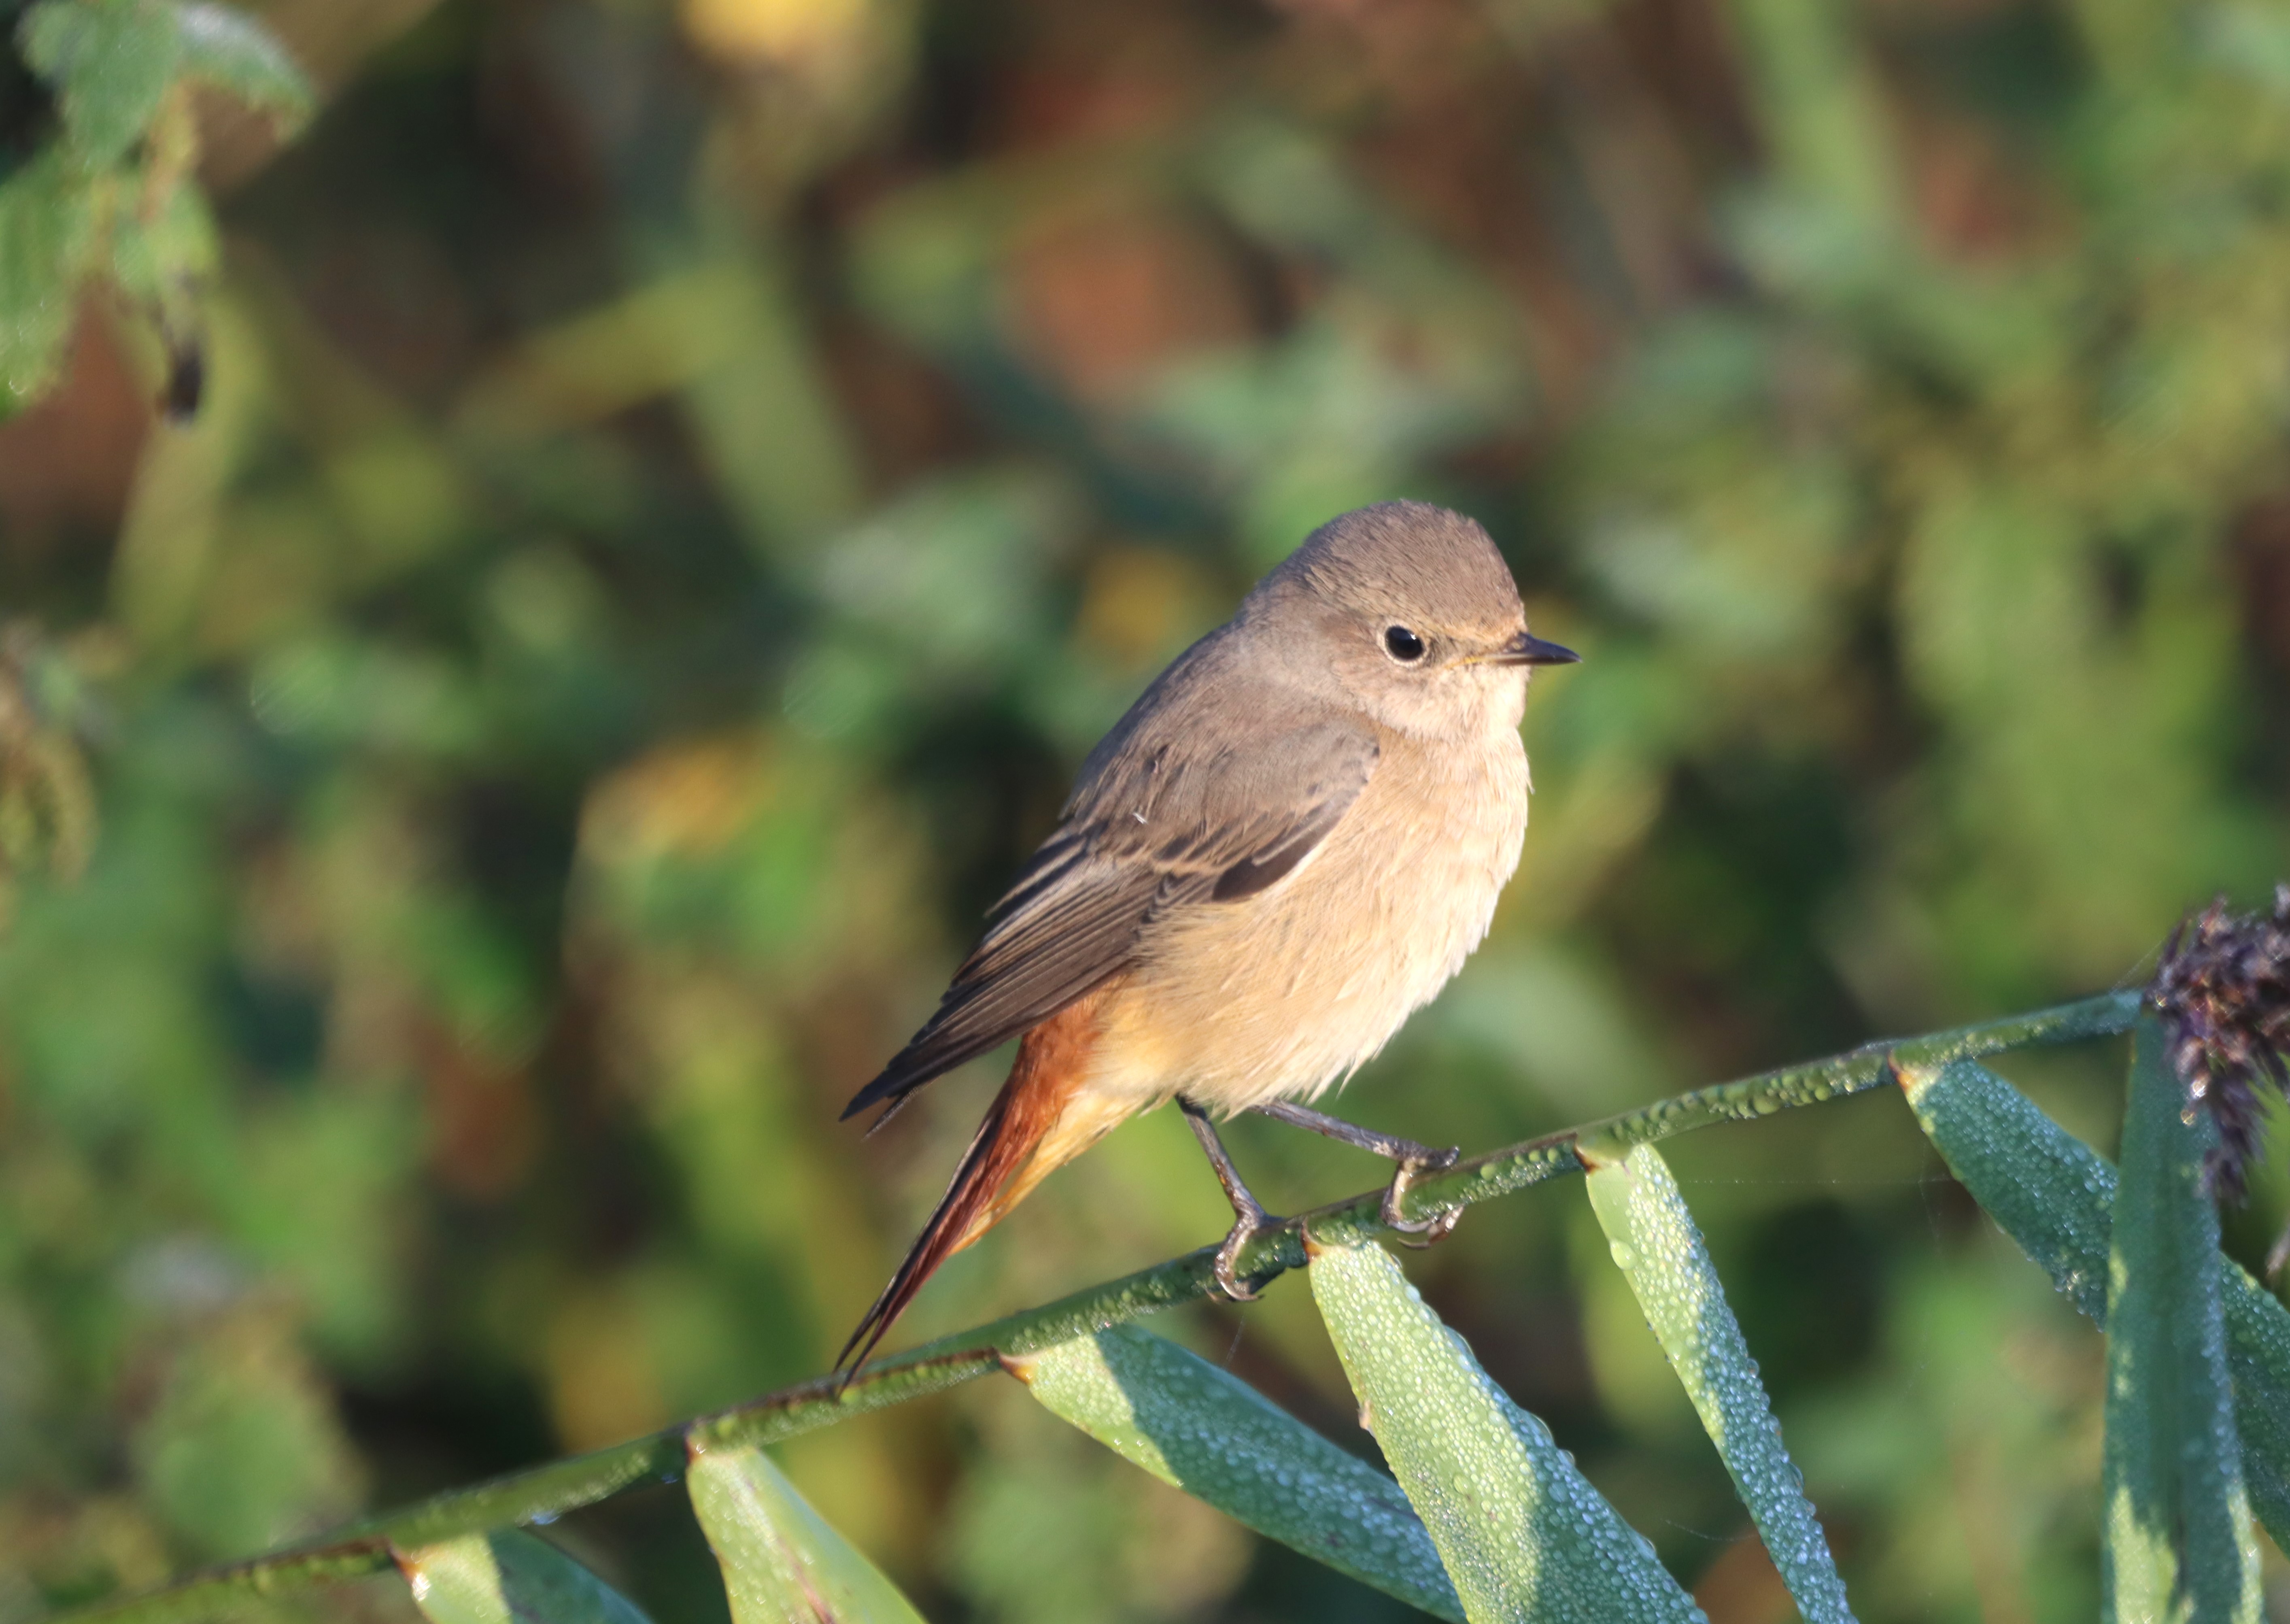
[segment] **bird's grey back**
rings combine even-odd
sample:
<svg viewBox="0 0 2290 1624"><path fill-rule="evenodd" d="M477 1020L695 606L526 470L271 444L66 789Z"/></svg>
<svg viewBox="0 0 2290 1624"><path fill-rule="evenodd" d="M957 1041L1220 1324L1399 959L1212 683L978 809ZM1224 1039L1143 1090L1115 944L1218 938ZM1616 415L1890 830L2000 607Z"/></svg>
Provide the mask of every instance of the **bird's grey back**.
<svg viewBox="0 0 2290 1624"><path fill-rule="evenodd" d="M1069 818L1108 796L1142 794L1157 798L1165 791L1170 763L1199 764L1221 756L1249 757L1269 738L1316 724L1341 719L1336 698L1308 666L1290 659L1277 629L1237 616L1196 643L1160 674L1084 761L1063 813Z"/></svg>
<svg viewBox="0 0 2290 1624"><path fill-rule="evenodd" d="M1243 900L1279 882L1323 843L1365 788L1392 739L1346 694L1333 668L1338 649L1356 637L1365 650L1387 615L1449 628L1504 628L1520 618L1517 587L1485 532L1463 516L1421 503L1392 502L1348 514L1322 527L1250 594L1230 621L1203 637L1161 674L1086 758L1056 830L1019 876L928 1024L845 1110L896 1100L943 1070L1026 1028L1129 964L1142 933L1181 910Z"/></svg>

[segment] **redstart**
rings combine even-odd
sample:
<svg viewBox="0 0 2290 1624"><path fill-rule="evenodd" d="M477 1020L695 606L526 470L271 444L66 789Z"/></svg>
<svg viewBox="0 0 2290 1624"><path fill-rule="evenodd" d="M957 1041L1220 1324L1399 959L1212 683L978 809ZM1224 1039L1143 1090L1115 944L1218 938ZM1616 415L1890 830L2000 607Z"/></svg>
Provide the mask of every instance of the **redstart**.
<svg viewBox="0 0 2290 1624"><path fill-rule="evenodd" d="M1448 509L1403 500L1360 508L1325 524L1251 592L1230 620L1190 647L1157 677L1085 761L1059 823L998 904L931 1019L843 1113L885 1104L885 1118L925 1083L1017 1036L1012 1069L922 1233L845 1348L838 1365L863 1360L934 1269L1000 1220L1045 1177L1131 1116L1175 1100L1189 1116L1237 1213L1216 1261L1220 1286L1237 1300L1255 1294L1233 1272L1240 1247L1269 1220L1234 1172L1211 1121L1251 1109L1329 1134L1397 1161L1385 1217L1421 1231L1453 1218L1401 1223L1397 1202L1412 1174L1456 1155L1365 1132L1302 1107L1353 1073L1452 978L1482 939L1522 850L1531 780L1518 729L1533 668L1576 660L1574 652L1529 635L1516 581L1482 527Z"/></svg>

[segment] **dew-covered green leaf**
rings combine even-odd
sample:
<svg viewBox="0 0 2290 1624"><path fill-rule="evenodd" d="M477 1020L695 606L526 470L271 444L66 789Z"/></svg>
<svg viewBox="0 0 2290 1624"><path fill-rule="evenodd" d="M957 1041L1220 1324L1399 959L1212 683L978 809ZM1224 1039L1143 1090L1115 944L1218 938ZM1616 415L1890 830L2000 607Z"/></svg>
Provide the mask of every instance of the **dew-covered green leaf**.
<svg viewBox="0 0 2290 1624"><path fill-rule="evenodd" d="M2108 1259L2118 1180L2115 1167L2054 1123L2008 1082L1974 1061L1959 1061L1937 1069L1904 1071L1902 1081L1910 1106L1952 1172L2063 1294L2103 1328L2107 1323ZM2230 1260L2220 1260L2229 1376L2232 1385L2245 1486L2255 1512L2278 1547L2290 1551L2290 1311Z"/></svg>
<svg viewBox="0 0 2290 1624"><path fill-rule="evenodd" d="M57 151L50 149L0 181L0 419L30 404L52 383L76 308L77 291L92 241L92 212L86 185L69 173Z"/></svg>
<svg viewBox="0 0 2290 1624"><path fill-rule="evenodd" d="M696 1514L723 1570L733 1624L921 1624L921 1616L895 1586L819 1516L759 1448L719 1450L693 1447L686 1484Z"/></svg>
<svg viewBox="0 0 2290 1624"><path fill-rule="evenodd" d="M1697 1227L1664 1160L1653 1145L1641 1145L1619 1159L1597 1164L1592 1147L1584 1147L1589 1198L1613 1252L1743 1500L1780 1573L1809 1624L1851 1620L1846 1593L1798 1469L1786 1451L1766 1394Z"/></svg>
<svg viewBox="0 0 2290 1624"><path fill-rule="evenodd" d="M2102 1575L2110 1616L2126 1624L2182 1620L2258 1624L2261 1606L2257 1554L2241 1471L2223 1326L2217 1210L2203 1186L2203 1157L2217 1139L2209 1114L2185 1110L2185 1091L2167 1062L2166 1036L2153 1018L2142 1017L2135 1031L2110 1260Z"/></svg>
<svg viewBox="0 0 2290 1624"><path fill-rule="evenodd" d="M1126 1459L1275 1540L1438 1617L1461 1620L1465 1614L1428 1532L1392 1480L1295 1420L1239 1380L1166 1340L1125 1324L1074 1340L1009 1364L1038 1401Z"/></svg>
<svg viewBox="0 0 2290 1624"><path fill-rule="evenodd" d="M2117 1179L2114 1166L2053 1122L2007 1081L1976 1062L1964 1060L1936 1068L1904 1068L1900 1076L1909 1105L1953 1174L2078 1309L2104 1328L2107 1316L2107 1262Z"/></svg>
<svg viewBox="0 0 2290 1624"><path fill-rule="evenodd" d="M27 14L20 34L27 62L58 90L69 144L81 167L98 170L117 164L148 129L176 74L181 42L173 8L161 0L44 0Z"/></svg>
<svg viewBox="0 0 2290 1624"><path fill-rule="evenodd" d="M1314 1249L1309 1275L1317 1300L1369 1428L1434 1541L1471 1623L1701 1620L1701 1612L1664 1570L1652 1549L1594 1490L1540 1420L1515 1405L1407 1283L1397 1264L1379 1245Z"/></svg>
<svg viewBox="0 0 2290 1624"><path fill-rule="evenodd" d="M546 1541L522 1530L508 1529L392 1552L421 1613L434 1624L648 1624L643 1612L583 1566Z"/></svg>
<svg viewBox="0 0 2290 1624"><path fill-rule="evenodd" d="M2290 1553L2290 1310L2230 1260L2222 1259L2221 1268L2229 1378L2233 1388L2244 1485L2253 1509L2279 1549Z"/></svg>

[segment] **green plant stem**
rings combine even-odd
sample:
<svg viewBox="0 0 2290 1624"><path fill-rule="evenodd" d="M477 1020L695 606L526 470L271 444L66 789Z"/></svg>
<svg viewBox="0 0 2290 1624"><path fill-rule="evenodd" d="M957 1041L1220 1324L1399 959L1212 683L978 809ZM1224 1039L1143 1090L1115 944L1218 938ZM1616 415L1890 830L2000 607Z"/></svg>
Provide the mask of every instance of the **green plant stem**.
<svg viewBox="0 0 2290 1624"><path fill-rule="evenodd" d="M152 1624L204 1618L238 1601L380 1572L392 1566L388 1547L421 1545L512 1524L550 1519L647 1480L675 1482L685 1471L688 1441L709 1449L766 1444L921 1396L1000 1368L1004 1356L1020 1356L1213 1293L1213 1245L1132 1275L867 1364L843 1384L821 1377L618 1445L516 1472L353 1524L323 1540L206 1572L142 1595L53 1615L47 1624ZM1645 1108L1475 1156L1413 1183L1403 1205L1411 1217L1474 1204L1582 1170L1576 1142L1594 1139L1609 1147L1650 1143L1718 1122L1746 1120L1868 1091L1890 1080L1892 1062L1926 1068L2025 1046L2118 1035L2129 1029L2139 1008L2139 994L2125 991L1912 1039L1870 1044L1838 1055L1683 1094ZM1238 1260L1241 1273L1260 1281L1305 1264L1304 1229L1320 1244L1353 1244L1387 1233L1380 1189L1301 1214L1257 1236Z"/></svg>

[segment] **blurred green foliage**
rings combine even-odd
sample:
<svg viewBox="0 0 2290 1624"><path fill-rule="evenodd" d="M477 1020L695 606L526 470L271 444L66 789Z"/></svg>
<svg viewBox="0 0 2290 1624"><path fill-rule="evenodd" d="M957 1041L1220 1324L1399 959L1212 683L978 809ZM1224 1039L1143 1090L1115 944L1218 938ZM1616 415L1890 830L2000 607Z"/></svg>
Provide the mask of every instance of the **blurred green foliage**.
<svg viewBox="0 0 2290 1624"><path fill-rule="evenodd" d="M311 90L268 34L238 12L199 0L39 0L0 10L18 54L5 82L17 152L0 169L0 263L8 288L0 310L0 420L45 393L55 380L84 284L101 284L151 324L171 356L170 407L178 416L196 408L200 390L198 295L218 268L214 222L204 195L191 181L199 155L198 92L222 91L268 116L281 135L301 124L311 111Z"/></svg>
<svg viewBox="0 0 2290 1624"><path fill-rule="evenodd" d="M2290 20L2266 4L1982 0L1292 0L1277 7L910 0L277 0L260 14L329 100L298 144L210 92L71 89L109 30L212 14L149 0L0 1L0 340L30 404L0 438L0 1619L17 1620L499 1468L610 1440L818 1370L877 1287L973 1125L991 1077L974 1068L864 1144L834 1114L927 1010L986 903L1049 824L1073 765L1146 679L1317 521L1365 500L1413 493L1479 515L1511 556L1537 626L1589 657L1535 687L1526 729L1540 784L1524 868L1485 949L1344 1097L1349 1114L1432 1142L1501 1143L1761 1064L2125 980L2186 905L2290 871ZM1672 1156L1864 1620L2083 1618L2094 1603L2101 1343L1947 1181L1901 1102L1885 1096L1681 1140ZM782 1461L806 1497L938 1617L1373 1619L1397 1606L1248 1536L990 1385L798 1442ZM1417 1270L1430 1298L1724 1624L1786 1617L1786 1601L1586 1206L1570 1192L1478 1212ZM1127 1128L935 1283L906 1335L971 1323L1213 1239L1224 1207L1179 1124ZM1331 1436L1368 1448L1304 1285L1178 1329ZM663 1621L724 1616L689 1517L641 1496L560 1531ZM131 237L46 239L20 222L60 175L199 211L193 153L221 224L181 274L138 282ZM1378 1176L1345 1152L1253 1123L1234 1141L1271 1204L1289 1210ZM2076 1057L2012 1068L2062 1121L2111 1144L2119 1069ZM150 303L204 351L201 411L165 421ZM2254 1265L2290 1202L2280 1137L2228 1244ZM302 1610L408 1618L383 1589Z"/></svg>

